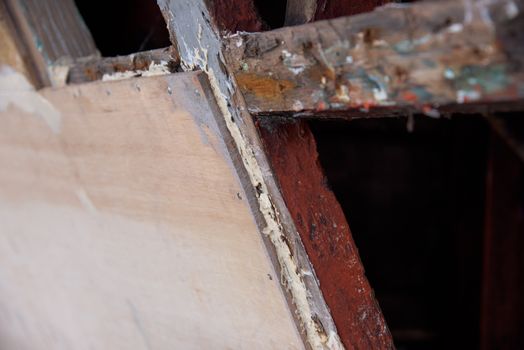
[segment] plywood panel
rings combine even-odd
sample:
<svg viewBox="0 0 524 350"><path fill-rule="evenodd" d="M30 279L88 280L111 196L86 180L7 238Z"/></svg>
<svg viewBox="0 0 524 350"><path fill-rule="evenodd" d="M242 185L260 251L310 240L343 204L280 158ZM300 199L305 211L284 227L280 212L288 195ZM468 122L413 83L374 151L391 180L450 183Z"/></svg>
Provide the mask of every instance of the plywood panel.
<svg viewBox="0 0 524 350"><path fill-rule="evenodd" d="M199 72L81 85L58 89L45 89L39 94L26 87L23 94L25 105L4 90L0 96L0 184L0 349L102 349L303 348L300 339L240 186L224 150L223 143L216 133L216 127ZM16 73L4 70L1 79L12 79Z"/></svg>

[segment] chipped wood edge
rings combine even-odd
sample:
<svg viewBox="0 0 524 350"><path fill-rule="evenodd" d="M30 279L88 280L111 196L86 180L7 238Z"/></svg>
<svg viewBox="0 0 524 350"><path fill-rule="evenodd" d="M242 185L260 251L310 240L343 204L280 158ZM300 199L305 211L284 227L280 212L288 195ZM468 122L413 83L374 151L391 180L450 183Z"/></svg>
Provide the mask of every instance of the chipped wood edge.
<svg viewBox="0 0 524 350"><path fill-rule="evenodd" d="M251 117L248 112L244 101L237 88L236 83L224 63L220 38L213 28L207 6L203 0L189 2L164 0L157 0L168 25L172 41L177 44L183 70L201 69L207 74L211 88L221 114L221 123L225 124L230 135L222 135L234 143L236 154L231 158L240 158L247 177L247 181L241 181L245 191L251 197L249 201L256 220L283 286L289 304L307 347L314 349L344 349L335 326L321 292L315 275L271 171Z"/></svg>

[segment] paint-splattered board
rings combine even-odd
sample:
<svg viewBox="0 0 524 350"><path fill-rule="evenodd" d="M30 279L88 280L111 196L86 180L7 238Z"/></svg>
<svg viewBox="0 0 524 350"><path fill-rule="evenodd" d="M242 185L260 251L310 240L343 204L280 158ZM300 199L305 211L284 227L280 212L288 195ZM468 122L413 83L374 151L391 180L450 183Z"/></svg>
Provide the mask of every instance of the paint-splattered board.
<svg viewBox="0 0 524 350"><path fill-rule="evenodd" d="M2 78L18 83L18 89L2 86L0 123L0 349L102 349L303 348L276 276L224 146L218 134L212 103L200 72L87 84L34 92L17 73L3 69Z"/></svg>
<svg viewBox="0 0 524 350"><path fill-rule="evenodd" d="M507 109L517 103L516 110L521 109L524 98L523 46L524 1L503 0L491 2L447 1L423 1L410 4L395 4L379 8L372 12L259 33L239 33L229 36L226 45L226 61L236 80L250 112L261 116L286 114L294 116L351 118L357 111L361 117L404 115L409 111L423 112L431 117L438 117L440 107L447 106L461 111L488 104L499 103L498 108Z"/></svg>

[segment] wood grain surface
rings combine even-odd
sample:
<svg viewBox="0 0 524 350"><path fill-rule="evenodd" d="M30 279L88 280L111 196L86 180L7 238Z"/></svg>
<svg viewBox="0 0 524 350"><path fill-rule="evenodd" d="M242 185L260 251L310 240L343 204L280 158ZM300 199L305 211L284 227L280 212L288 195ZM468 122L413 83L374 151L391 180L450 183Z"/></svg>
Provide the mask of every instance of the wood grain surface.
<svg viewBox="0 0 524 350"><path fill-rule="evenodd" d="M26 85L17 73L3 68L0 81L19 84L14 93L1 84L0 95L0 273L0 348L5 349L256 349L299 349L303 347L274 271L221 138L217 136L216 111L201 73L196 72L109 82L98 82L36 92Z"/></svg>

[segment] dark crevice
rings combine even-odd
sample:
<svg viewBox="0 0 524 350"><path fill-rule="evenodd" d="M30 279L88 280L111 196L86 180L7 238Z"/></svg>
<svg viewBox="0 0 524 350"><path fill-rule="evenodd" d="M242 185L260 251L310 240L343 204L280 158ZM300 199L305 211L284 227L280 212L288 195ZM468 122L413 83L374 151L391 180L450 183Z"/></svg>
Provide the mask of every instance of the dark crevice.
<svg viewBox="0 0 524 350"><path fill-rule="evenodd" d="M171 44L165 22L155 0L114 0L110 1L92 0L74 0L85 22L89 29L102 56L108 57L167 47Z"/></svg>
<svg viewBox="0 0 524 350"><path fill-rule="evenodd" d="M254 4L261 19L268 25L270 29L274 29L283 27L285 19L287 0L254 0Z"/></svg>
<svg viewBox="0 0 524 350"><path fill-rule="evenodd" d="M369 280L374 290L398 349L474 349L479 347L479 329L487 151L489 136L487 123L480 117L456 117L450 120L416 117L413 133L406 131L406 118L365 119L348 122L309 122L316 139L320 160L335 194L345 213Z"/></svg>

